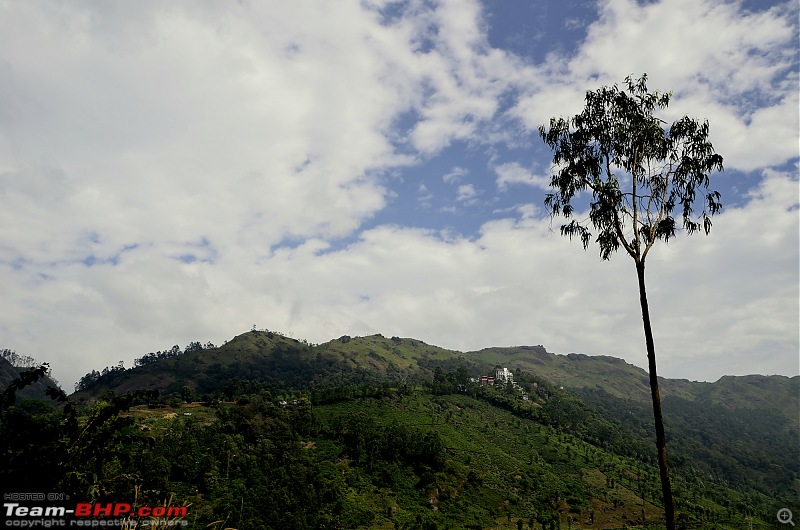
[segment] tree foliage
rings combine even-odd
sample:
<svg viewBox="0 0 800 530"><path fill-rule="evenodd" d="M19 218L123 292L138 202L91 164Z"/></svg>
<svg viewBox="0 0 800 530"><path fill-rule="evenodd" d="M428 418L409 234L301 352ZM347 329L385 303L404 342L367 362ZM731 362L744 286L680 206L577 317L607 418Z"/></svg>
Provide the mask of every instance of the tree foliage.
<svg viewBox="0 0 800 530"><path fill-rule="evenodd" d="M33 357L25 355L18 355L15 351L5 348L0 349L0 357L6 360L14 367L19 368L23 367L27 368L34 367L38 364Z"/></svg>
<svg viewBox="0 0 800 530"><path fill-rule="evenodd" d="M562 215L570 221L560 227L562 235L579 238L586 249L595 234L602 259L608 259L621 246L638 262L643 260L657 240L669 241L681 229L690 234L700 231L710 232L711 217L722 209L720 193L710 190L710 173L723 170L723 160L708 140L709 124L685 116L669 125L653 113L667 108L672 94L647 91L647 75L637 80L629 77L625 80L627 91L615 85L587 92L585 110L571 118L551 118L549 127L541 126L538 133L553 151L555 170L551 180L552 193L548 194L545 202L554 216ZM587 191L591 194L588 219L575 219L574 201L579 194Z"/></svg>

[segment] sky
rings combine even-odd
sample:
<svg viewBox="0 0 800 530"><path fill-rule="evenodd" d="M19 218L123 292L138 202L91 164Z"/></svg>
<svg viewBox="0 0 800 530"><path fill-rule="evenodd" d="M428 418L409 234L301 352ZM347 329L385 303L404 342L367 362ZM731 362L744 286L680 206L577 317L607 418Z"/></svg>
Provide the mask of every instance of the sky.
<svg viewBox="0 0 800 530"><path fill-rule="evenodd" d="M543 203L550 179L553 156L536 131L552 117L569 117L581 111L586 92L647 73L650 90L672 91L671 105L659 115L670 122L686 115L710 123L710 138L726 169L711 178L725 205L709 236L680 237L655 247L647 258L647 283L660 376L713 382L724 375L800 375L798 8L795 1L665 0L536 1L508 0L172 1L0 1L0 346L51 364L53 374L68 391L84 373L192 341L220 344L256 326L319 343L347 334L412 337L446 348L469 351L491 346L544 345L550 352L614 356L647 367L634 263L624 252L606 260L559 235L560 219L551 219Z"/></svg>

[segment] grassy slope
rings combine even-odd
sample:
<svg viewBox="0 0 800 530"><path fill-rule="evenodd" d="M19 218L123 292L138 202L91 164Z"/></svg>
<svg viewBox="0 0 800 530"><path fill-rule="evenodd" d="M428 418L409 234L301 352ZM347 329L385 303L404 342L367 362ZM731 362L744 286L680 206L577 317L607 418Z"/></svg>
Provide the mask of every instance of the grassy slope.
<svg viewBox="0 0 800 530"><path fill-rule="evenodd" d="M455 359L461 357L458 353L435 346L429 345L416 339L395 337L387 338L379 334L365 337L343 338L333 340L315 347L314 351L334 358L346 360L352 367L369 367L385 374L389 365L406 370L418 369L420 361L431 360L441 361Z"/></svg>

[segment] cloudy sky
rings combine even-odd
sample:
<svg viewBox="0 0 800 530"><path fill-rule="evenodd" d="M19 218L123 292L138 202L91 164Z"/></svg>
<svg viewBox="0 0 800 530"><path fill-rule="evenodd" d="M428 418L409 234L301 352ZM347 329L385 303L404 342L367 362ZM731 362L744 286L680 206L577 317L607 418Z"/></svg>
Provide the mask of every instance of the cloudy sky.
<svg viewBox="0 0 800 530"><path fill-rule="evenodd" d="M222 343L256 325L320 343L341 335L396 334L463 351L492 346L543 344L552 352L614 355L646 367L634 265L624 252L607 261L562 237L542 206L553 159L535 130L552 117L579 113L585 92L647 72L651 89L674 92L665 120L687 115L710 121L712 142L725 161L725 171L712 177L726 204L709 237L680 238L655 248L648 258L648 285L661 375L713 382L724 374L798 374L798 9L795 1L664 0L660 1L414 0L127 2L0 1L0 345L47 362L67 390L85 373L189 341Z"/></svg>

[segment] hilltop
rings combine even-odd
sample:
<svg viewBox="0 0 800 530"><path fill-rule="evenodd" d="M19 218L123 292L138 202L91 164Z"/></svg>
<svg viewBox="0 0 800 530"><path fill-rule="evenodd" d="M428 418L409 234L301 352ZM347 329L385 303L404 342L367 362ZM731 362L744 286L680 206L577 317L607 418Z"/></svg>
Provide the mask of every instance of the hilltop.
<svg viewBox="0 0 800 530"><path fill-rule="evenodd" d="M197 343L169 355L149 354L141 358L142 364L131 369L110 369L72 396L79 400L91 399L106 391L121 393L142 389L154 389L163 394L178 392L186 385L199 395L221 391L235 381L255 380L298 388L310 386L339 384L423 376L433 372L426 367L432 362L466 360L462 354L427 344L415 339L386 338L381 335L362 337L344 336L316 346L275 332L253 330L237 336L219 347L204 347Z"/></svg>

